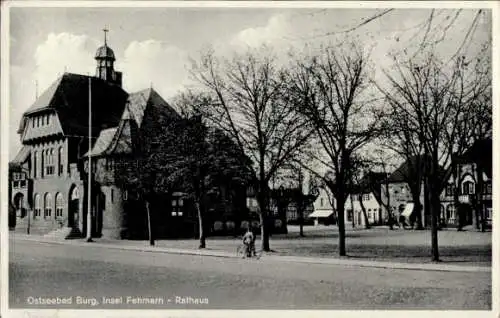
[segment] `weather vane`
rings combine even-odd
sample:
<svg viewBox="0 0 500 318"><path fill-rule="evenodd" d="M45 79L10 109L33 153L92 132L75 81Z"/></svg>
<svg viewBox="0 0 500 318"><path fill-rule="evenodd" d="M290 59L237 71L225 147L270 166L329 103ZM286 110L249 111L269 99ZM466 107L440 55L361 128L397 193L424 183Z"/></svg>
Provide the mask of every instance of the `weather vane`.
<svg viewBox="0 0 500 318"><path fill-rule="evenodd" d="M106 27L103 29L104 35L104 43L106 46L107 42L107 32L109 32L109 31Z"/></svg>

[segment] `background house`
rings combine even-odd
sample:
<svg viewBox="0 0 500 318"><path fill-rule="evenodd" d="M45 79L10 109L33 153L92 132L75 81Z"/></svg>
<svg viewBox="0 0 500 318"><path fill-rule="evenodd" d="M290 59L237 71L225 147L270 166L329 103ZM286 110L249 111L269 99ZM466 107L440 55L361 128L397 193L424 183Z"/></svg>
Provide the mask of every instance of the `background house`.
<svg viewBox="0 0 500 318"><path fill-rule="evenodd" d="M364 175L358 184L354 186L345 203L346 218L345 219L347 224L354 226L366 226L365 218L363 213L365 212L370 225L382 224L387 217L387 215L382 208L381 199L381 185L386 177L386 173L378 173L370 171Z"/></svg>
<svg viewBox="0 0 500 318"><path fill-rule="evenodd" d="M307 216L314 220L314 225L323 224L328 225L333 224L337 224L337 217L335 211L335 199L329 189L325 187L320 187L318 190L318 195L316 199L313 204L314 211Z"/></svg>
<svg viewBox="0 0 500 318"><path fill-rule="evenodd" d="M482 213L489 227L492 223L492 138L476 141L463 155L454 157L453 162L446 186L440 196L442 207L442 211L440 219L443 226L454 227L459 225L460 216L462 218L462 226L471 225L478 228L480 220L479 217Z"/></svg>

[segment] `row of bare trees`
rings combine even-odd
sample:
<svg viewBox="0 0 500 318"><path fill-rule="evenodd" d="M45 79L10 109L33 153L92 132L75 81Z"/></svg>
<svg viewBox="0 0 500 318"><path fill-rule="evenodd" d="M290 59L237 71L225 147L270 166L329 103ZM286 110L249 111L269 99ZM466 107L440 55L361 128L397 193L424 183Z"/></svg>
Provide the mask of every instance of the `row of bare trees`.
<svg viewBox="0 0 500 318"><path fill-rule="evenodd" d="M253 181L260 209L263 251L270 251L268 214L270 181L286 165L299 163L305 169L320 178L333 195L339 230L339 254L346 256L344 206L359 169L359 164L366 156L367 146L375 144L393 149L403 159L422 158L423 162L417 164L410 187L415 198L420 198L421 181L425 181L425 196L429 198L432 218L432 253L435 260L439 258L437 247L437 220L440 210L439 196L445 182L440 168L449 169L452 155L463 153L474 141L491 133L491 83L490 64L486 57L467 62L462 57L451 65L443 64L435 54L419 61L395 62L393 70L385 69L385 80L373 81L369 56L358 45L343 45L335 47L324 47L316 53L290 55L290 61L283 62L268 51L250 51L244 54L236 54L231 58L218 57L213 51L204 52L200 59L193 61L191 72L198 85L191 93L203 95L203 103L194 105L209 123L227 134L251 161ZM421 226L421 216L417 222Z"/></svg>

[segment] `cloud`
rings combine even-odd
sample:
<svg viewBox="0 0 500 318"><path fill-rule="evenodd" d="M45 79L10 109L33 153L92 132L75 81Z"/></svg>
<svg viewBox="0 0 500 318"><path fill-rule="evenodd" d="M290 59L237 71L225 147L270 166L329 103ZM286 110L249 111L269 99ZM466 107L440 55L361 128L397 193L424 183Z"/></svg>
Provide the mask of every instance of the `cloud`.
<svg viewBox="0 0 500 318"><path fill-rule="evenodd" d="M231 45L238 47L246 46L254 48L264 45L274 45L283 40L286 35L290 33L293 28L289 21L288 16L284 14L278 14L271 17L266 25L262 27L248 28L241 31L231 40Z"/></svg>
<svg viewBox="0 0 500 318"><path fill-rule="evenodd" d="M141 42L135 41L130 43L124 52L124 57L122 62L117 61L117 69L123 72L123 81L124 87L127 91L131 92L150 87L151 84L164 98L168 98L177 93L178 90L188 83L188 73L186 66L188 59L187 52L177 47L168 45L161 41L151 39Z"/></svg>
<svg viewBox="0 0 500 318"><path fill-rule="evenodd" d="M35 83L32 79L32 75L21 67L13 65L10 68L10 87L9 120L9 159L13 159L22 145L17 134L17 130L23 113L29 106L29 105L35 101Z"/></svg>
<svg viewBox="0 0 500 318"><path fill-rule="evenodd" d="M34 56L36 65L35 80L38 81L40 92L47 88L53 82L66 71L67 72L82 74L94 73L95 63L93 59L93 55L99 43L85 35L76 35L68 33L62 33L58 34L50 33L45 41L37 47Z"/></svg>

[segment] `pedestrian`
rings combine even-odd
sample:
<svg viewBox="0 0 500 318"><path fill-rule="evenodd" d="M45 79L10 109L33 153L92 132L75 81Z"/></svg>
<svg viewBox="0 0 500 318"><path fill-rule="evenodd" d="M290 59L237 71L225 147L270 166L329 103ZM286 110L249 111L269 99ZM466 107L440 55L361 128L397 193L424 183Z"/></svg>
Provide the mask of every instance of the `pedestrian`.
<svg viewBox="0 0 500 318"><path fill-rule="evenodd" d="M402 225L403 229L406 229L406 224L405 217L402 213L399 217L399 224Z"/></svg>
<svg viewBox="0 0 500 318"><path fill-rule="evenodd" d="M251 257L253 253L254 257L256 255L255 248L255 236L252 230L252 226L250 223L247 229L247 230L242 239L243 243L245 247L245 254L247 257Z"/></svg>
<svg viewBox="0 0 500 318"><path fill-rule="evenodd" d="M414 229L415 222L415 218L416 219L414 214L412 213L409 218L409 221L411 229Z"/></svg>

